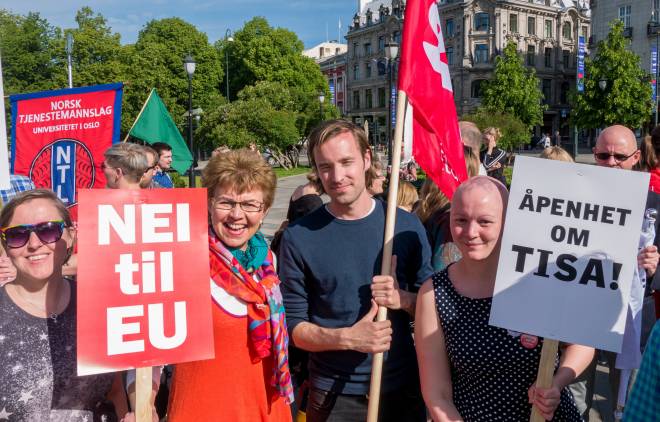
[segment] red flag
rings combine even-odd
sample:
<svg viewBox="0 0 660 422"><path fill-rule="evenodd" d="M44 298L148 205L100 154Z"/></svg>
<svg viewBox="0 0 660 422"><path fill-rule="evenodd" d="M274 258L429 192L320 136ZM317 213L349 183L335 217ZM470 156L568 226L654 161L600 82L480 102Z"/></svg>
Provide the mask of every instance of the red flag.
<svg viewBox="0 0 660 422"><path fill-rule="evenodd" d="M413 112L413 154L417 162L427 174L450 199L460 183L467 179L467 174L455 107L440 18L435 0L409 0L406 6L398 89L406 93Z"/></svg>

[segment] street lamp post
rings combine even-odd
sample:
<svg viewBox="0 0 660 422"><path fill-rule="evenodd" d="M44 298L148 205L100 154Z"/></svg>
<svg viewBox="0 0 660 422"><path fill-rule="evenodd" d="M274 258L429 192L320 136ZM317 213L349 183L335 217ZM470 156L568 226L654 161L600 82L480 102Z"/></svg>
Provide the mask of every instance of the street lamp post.
<svg viewBox="0 0 660 422"><path fill-rule="evenodd" d="M393 88L393 84L394 62L398 56L398 44L391 38L385 45L385 52L388 70L388 105L387 128L388 159L391 166L392 156L392 114L394 109L393 106L393 97L392 92Z"/></svg>
<svg viewBox="0 0 660 422"><path fill-rule="evenodd" d="M320 91L318 97L320 108L320 121L323 122L324 118L323 109L323 105L325 98L324 92Z"/></svg>
<svg viewBox="0 0 660 422"><path fill-rule="evenodd" d="M228 45L227 43L235 41L231 35L232 33L230 29L227 29L225 35L226 42L225 46L226 66L226 95L228 103L230 101L229 86L229 71L228 50Z"/></svg>
<svg viewBox="0 0 660 422"><path fill-rule="evenodd" d="M192 78L195 71L196 63L190 55L187 55L184 61L184 68L188 76L188 92L189 96L188 109L188 141L191 154L193 158L190 169L189 176L189 187L196 187L194 170L195 168L195 156L193 148L192 113Z"/></svg>
<svg viewBox="0 0 660 422"><path fill-rule="evenodd" d="M68 31L67 35L65 48L67 56L68 72L68 78L69 88L73 88L72 75L72 58L73 46L74 42L72 33Z"/></svg>

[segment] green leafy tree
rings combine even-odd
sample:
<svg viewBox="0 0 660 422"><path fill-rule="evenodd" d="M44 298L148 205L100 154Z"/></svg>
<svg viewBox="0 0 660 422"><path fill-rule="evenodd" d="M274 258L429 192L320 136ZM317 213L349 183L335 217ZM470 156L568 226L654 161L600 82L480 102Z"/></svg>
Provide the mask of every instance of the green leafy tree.
<svg viewBox="0 0 660 422"><path fill-rule="evenodd" d="M502 149L512 150L529 142L529 129L521 120L514 115L508 113L490 109L483 107L479 107L474 113L463 116L461 120L474 122L482 131L489 127L496 127L500 129L502 136L498 141L498 147Z"/></svg>
<svg viewBox="0 0 660 422"><path fill-rule="evenodd" d="M60 36L61 31L51 25L37 13L30 13L25 16L16 15L0 9L0 51L2 55L3 76L5 94L14 94L51 89L61 87L56 80L58 74L64 75L67 69L56 66L52 59L52 52L55 47L55 40Z"/></svg>
<svg viewBox="0 0 660 422"><path fill-rule="evenodd" d="M56 82L59 87L68 87L67 58L65 50L66 34L70 32L73 36L74 42L72 56L72 76L74 86L87 86L124 81L125 69L122 60L122 49L119 33L113 33L106 20L101 14L95 14L91 8L85 6L76 13L77 28L66 30L53 41L54 45L53 55L58 69L64 70L57 74Z"/></svg>
<svg viewBox="0 0 660 422"><path fill-rule="evenodd" d="M516 116L530 130L534 126L542 123L544 107L541 103L544 97L539 89L539 81L533 69L529 69L524 66L522 57L517 53L517 47L515 43L508 43L501 56L497 57L493 79L484 84L482 105L490 109Z"/></svg>
<svg viewBox="0 0 660 422"><path fill-rule="evenodd" d="M597 46L597 53L593 59L585 58L585 83L584 92L580 94L572 93L571 99L573 104L571 118L578 127L590 129L603 127L615 124L619 124L633 128L639 127L650 118L653 108L653 103L651 97L650 74L641 68L639 56L627 49L629 42L623 35L623 24L618 20L610 25L610 31L606 39L599 42ZM606 81L606 87L603 91L599 86L600 81Z"/></svg>
<svg viewBox="0 0 660 422"><path fill-rule="evenodd" d="M179 124L181 129L185 129L186 119L184 115L188 109L188 78L183 65L184 58L189 54L193 57L197 64L192 80L193 108L201 108L208 113L224 102L220 93L220 88L223 70L223 63L219 58L217 50L208 41L207 36L193 25L177 17L150 21L140 33L135 44L128 47L123 56L127 66L127 85L125 90L123 130L127 130L133 122L152 88L156 88L175 121Z"/></svg>

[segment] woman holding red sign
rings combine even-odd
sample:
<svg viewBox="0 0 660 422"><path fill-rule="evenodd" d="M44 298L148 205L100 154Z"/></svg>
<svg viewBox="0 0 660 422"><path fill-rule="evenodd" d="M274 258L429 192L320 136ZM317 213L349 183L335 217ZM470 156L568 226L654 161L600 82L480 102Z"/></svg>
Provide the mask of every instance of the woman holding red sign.
<svg viewBox="0 0 660 422"><path fill-rule="evenodd" d="M73 249L75 233L68 210L51 190L37 189L20 194L5 206L0 214L0 232L2 244L17 272L17 278L0 288L0 391L0 420L39 421L101 420L102 415L113 413L104 411L98 405L110 395L119 414L123 415L127 408L125 395L122 390L120 377L112 373L81 377L77 376L76 353L76 283L62 276L62 266L69 258Z"/></svg>
<svg viewBox="0 0 660 422"><path fill-rule="evenodd" d="M259 228L274 199L276 177L271 167L266 164L261 157L248 150L236 150L217 155L210 160L202 175L202 185L208 189L209 238L215 355L215 359L178 364L175 367L169 403L168 421L291 421L289 403L294 399L287 355L288 340L281 294L272 254Z"/></svg>
<svg viewBox="0 0 660 422"><path fill-rule="evenodd" d="M500 243L508 195L504 185L490 177L478 176L463 183L454 193L450 215L450 229L452 237L462 256L460 260L436 274L423 285L418 295L415 325L415 338L423 396L434 421L462 420L469 421L502 420L511 421L529 420L532 405L536 406L545 420L580 421L581 417L566 386L589 365L594 354L593 348L569 344L562 354L550 388L535 387L543 339L534 336L488 325L499 255Z"/></svg>

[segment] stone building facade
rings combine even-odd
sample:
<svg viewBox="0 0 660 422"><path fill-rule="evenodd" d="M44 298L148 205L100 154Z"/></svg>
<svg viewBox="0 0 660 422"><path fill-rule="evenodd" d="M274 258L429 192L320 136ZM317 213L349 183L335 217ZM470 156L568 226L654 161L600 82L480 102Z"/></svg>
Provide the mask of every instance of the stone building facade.
<svg viewBox="0 0 660 422"><path fill-rule="evenodd" d="M536 128L536 135L543 133L554 133L557 129L565 136L570 136L567 120L570 111L568 101L569 90L575 86L578 43L578 37L582 35L587 43L590 35L590 12L586 0L468 0L461 1L441 0L438 5L442 21L448 59L458 115L463 115L473 111L481 102L481 84L492 77L496 58L509 42L515 42L526 66L535 69L547 106L542 126Z"/></svg>
<svg viewBox="0 0 660 422"><path fill-rule="evenodd" d="M481 84L492 77L496 58L509 42L515 42L527 66L535 69L548 107L542 125L536 128L537 137L543 132L552 133L558 130L565 136L569 136L568 117L569 113L568 92L575 85L578 36L584 36L587 41L591 34L589 4L587 0L438 0L438 7L441 18L457 111L459 116L469 113L481 104ZM377 141L384 139L387 132L389 76L391 68L396 87L396 60L391 67L385 58L384 45L390 38L400 43L405 5L405 1L393 0L378 0L367 2L358 0L358 10L347 35L347 77L348 115L357 123L369 120L375 130Z"/></svg>
<svg viewBox="0 0 660 422"><path fill-rule="evenodd" d="M631 42L630 49L640 57L640 66L650 73L651 67L650 51L652 46L657 46L660 42L660 0L591 0L592 20L592 43L594 47L600 41L606 38L609 31L609 26L612 21L621 20L624 24L624 34Z"/></svg>

